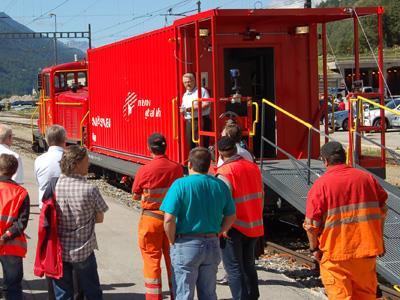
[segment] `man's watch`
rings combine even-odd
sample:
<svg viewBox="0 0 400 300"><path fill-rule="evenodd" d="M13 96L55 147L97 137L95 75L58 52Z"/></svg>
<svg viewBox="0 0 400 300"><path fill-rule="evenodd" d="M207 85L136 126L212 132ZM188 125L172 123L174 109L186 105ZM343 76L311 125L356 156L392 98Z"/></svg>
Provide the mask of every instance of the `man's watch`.
<svg viewBox="0 0 400 300"><path fill-rule="evenodd" d="M319 247L318 247L311 249L312 248L309 249L310 253L313 253L320 250Z"/></svg>

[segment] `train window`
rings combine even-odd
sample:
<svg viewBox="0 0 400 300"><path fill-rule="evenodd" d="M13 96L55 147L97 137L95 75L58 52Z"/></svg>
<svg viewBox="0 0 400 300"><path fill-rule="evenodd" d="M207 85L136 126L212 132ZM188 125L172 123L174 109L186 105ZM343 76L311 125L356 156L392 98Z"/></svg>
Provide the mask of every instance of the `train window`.
<svg viewBox="0 0 400 300"><path fill-rule="evenodd" d="M62 92L66 90L67 90L67 88L65 80L65 73L56 73L54 77L54 82L55 92Z"/></svg>
<svg viewBox="0 0 400 300"><path fill-rule="evenodd" d="M66 76L67 85L68 87L72 87L75 82L75 73L71 72L69 73L67 73Z"/></svg>
<svg viewBox="0 0 400 300"><path fill-rule="evenodd" d="M49 98L50 96L50 76L47 72L45 75L44 73L44 96L45 98Z"/></svg>
<svg viewBox="0 0 400 300"><path fill-rule="evenodd" d="M78 82L79 86L87 86L87 79L86 72L78 72Z"/></svg>

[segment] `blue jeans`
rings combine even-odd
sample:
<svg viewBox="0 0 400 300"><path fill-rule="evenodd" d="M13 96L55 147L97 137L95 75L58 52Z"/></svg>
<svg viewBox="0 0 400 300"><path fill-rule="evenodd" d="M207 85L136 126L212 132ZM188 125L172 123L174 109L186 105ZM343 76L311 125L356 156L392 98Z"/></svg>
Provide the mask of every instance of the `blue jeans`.
<svg viewBox="0 0 400 300"><path fill-rule="evenodd" d="M23 300L22 291L22 287L21 283L23 278L23 268L22 257L9 255L0 256L0 260L3 270L3 286L4 295L7 300Z"/></svg>
<svg viewBox="0 0 400 300"><path fill-rule="evenodd" d="M93 252L85 261L76 263L63 262L63 277L57 280L55 278L53 281L55 296L57 300L72 300L74 295L73 280L73 270L76 273L80 287L82 290L87 300L98 300L103 299L97 269L97 264L96 259Z"/></svg>
<svg viewBox="0 0 400 300"><path fill-rule="evenodd" d="M176 239L175 244L170 247L170 252L173 274L173 285L175 300L181 300L194 299L194 290L197 286L197 295L199 300L207 299L208 300L217 299L216 290L216 277L218 266L221 260L220 256L219 241L217 237L209 238L202 238L182 237Z"/></svg>
<svg viewBox="0 0 400 300"><path fill-rule="evenodd" d="M229 238L226 241L225 247L222 250L222 254L223 264L228 276L228 283L234 300L254 300L259 298L258 278L255 266L255 248L258 238L247 237L235 229L231 229L228 233Z"/></svg>

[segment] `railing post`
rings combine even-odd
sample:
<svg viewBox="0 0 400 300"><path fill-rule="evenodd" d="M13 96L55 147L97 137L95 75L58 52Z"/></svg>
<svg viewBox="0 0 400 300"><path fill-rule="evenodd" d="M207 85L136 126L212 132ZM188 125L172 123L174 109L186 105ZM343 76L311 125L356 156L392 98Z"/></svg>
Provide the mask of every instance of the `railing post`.
<svg viewBox="0 0 400 300"><path fill-rule="evenodd" d="M310 184L310 180L311 173L310 175L311 161L311 152L312 136L312 132L311 128L309 128L308 135L308 153L307 164L308 168L307 181L308 185Z"/></svg>
<svg viewBox="0 0 400 300"><path fill-rule="evenodd" d="M264 144L264 140L265 122L265 107L264 98L262 101L262 105L261 122L261 135L260 152L260 166L261 172L263 167L263 162Z"/></svg>

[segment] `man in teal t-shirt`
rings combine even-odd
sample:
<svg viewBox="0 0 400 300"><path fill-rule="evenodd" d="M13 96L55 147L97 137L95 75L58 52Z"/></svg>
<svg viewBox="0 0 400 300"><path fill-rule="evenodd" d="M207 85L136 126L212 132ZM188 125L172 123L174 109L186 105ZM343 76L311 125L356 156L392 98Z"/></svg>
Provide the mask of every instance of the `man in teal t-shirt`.
<svg viewBox="0 0 400 300"><path fill-rule="evenodd" d="M194 299L194 287L197 286L197 295L199 299L217 299L216 292L216 276L218 265L220 261L220 255L218 234L227 231L235 221L235 206L230 191L223 181L207 174L211 160L211 155L206 148L198 147L191 150L189 157L189 176L177 180L173 183L164 199L160 209L165 212L164 227L171 245L170 251L173 273L174 295L176 299Z"/></svg>

